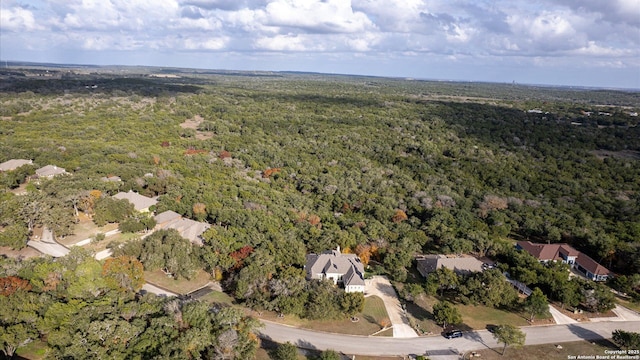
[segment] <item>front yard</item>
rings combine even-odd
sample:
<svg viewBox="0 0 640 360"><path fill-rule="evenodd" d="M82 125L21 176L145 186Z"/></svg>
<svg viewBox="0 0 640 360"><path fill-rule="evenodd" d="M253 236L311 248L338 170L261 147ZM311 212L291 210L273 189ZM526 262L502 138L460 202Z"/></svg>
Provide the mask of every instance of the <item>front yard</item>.
<svg viewBox="0 0 640 360"><path fill-rule="evenodd" d="M345 334L369 336L378 333L377 336L392 336L392 330L377 333L382 330L384 325L390 325L389 318L382 299L375 296L365 297L365 304L362 313L357 314L358 321L355 322L349 319L335 320L317 320L313 321L304 319L291 315L287 315L279 318L277 313L265 311L261 313L252 312L252 315L258 318L293 326L319 331Z"/></svg>

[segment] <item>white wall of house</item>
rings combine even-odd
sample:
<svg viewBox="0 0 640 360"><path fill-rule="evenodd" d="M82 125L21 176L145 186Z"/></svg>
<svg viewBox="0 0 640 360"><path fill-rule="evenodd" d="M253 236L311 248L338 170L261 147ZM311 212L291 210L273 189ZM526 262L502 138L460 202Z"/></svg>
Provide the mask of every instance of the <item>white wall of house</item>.
<svg viewBox="0 0 640 360"><path fill-rule="evenodd" d="M350 293L355 292L359 292L364 293L365 291L365 286L363 285L351 285L345 287L345 292Z"/></svg>

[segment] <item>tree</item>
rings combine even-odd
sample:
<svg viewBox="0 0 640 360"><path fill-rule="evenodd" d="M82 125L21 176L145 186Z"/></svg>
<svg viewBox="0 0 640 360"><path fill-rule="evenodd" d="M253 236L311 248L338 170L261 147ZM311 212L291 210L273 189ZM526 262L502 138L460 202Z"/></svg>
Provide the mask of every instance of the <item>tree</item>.
<svg viewBox="0 0 640 360"><path fill-rule="evenodd" d="M531 295L528 296L524 303L524 308L526 312L530 315L529 321L532 323L536 316L543 316L549 313L549 305L546 297L540 288L536 287L533 291Z"/></svg>
<svg viewBox="0 0 640 360"><path fill-rule="evenodd" d="M629 350L634 349L640 349L640 333L634 332L629 332L618 329L613 332L612 337L613 340L620 348Z"/></svg>
<svg viewBox="0 0 640 360"><path fill-rule="evenodd" d="M362 311L363 310L365 298L363 293L356 292L348 293L344 292L340 299L340 305L343 313L349 316L352 316Z"/></svg>
<svg viewBox="0 0 640 360"><path fill-rule="evenodd" d="M440 301L433 306L433 313L434 319L438 324L442 324L442 328L447 328L448 325L458 324L462 322L462 318L457 308L451 303L447 301Z"/></svg>
<svg viewBox="0 0 640 360"><path fill-rule="evenodd" d="M592 285L593 289L584 289L583 291L585 300L584 304L587 309L593 312L599 313L608 311L614 308L616 304L615 301L615 295L611 292L609 288L602 284L594 283Z"/></svg>
<svg viewBox="0 0 640 360"><path fill-rule="evenodd" d="M512 325L499 325L493 333L493 337L500 343L504 344L502 352L503 357L508 346L520 347L524 345L526 338L526 334L516 327Z"/></svg>
<svg viewBox="0 0 640 360"><path fill-rule="evenodd" d="M279 344L270 354L270 358L274 360L298 360L298 351L297 347L289 342L285 342L287 343Z"/></svg>
<svg viewBox="0 0 640 360"><path fill-rule="evenodd" d="M144 271L142 263L133 257L127 256L119 256L119 257L107 259L103 265L102 274L105 278L107 285L111 288L124 292L136 292L141 289L144 284Z"/></svg>
<svg viewBox="0 0 640 360"><path fill-rule="evenodd" d="M426 283L427 292L433 294L436 290L440 291L441 298L445 289L455 289L459 284L459 279L457 275L454 271L450 269L445 267L441 267L434 272L430 274L427 279L427 285Z"/></svg>
<svg viewBox="0 0 640 360"><path fill-rule="evenodd" d="M333 350L326 350L322 352L317 359L320 360L341 360L342 358L340 355L340 354Z"/></svg>

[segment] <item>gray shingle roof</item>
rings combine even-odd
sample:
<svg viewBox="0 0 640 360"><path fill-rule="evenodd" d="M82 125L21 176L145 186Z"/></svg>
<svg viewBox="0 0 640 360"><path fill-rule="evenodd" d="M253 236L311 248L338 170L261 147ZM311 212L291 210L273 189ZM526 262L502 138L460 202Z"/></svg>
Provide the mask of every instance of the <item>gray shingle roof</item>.
<svg viewBox="0 0 640 360"><path fill-rule="evenodd" d="M426 255L423 257L417 259L417 269L425 277L430 273L435 272L438 268L445 267L459 274L467 274L473 272L482 272L482 268L483 262L473 257L448 257L445 255Z"/></svg>
<svg viewBox="0 0 640 360"><path fill-rule="evenodd" d="M364 285L364 267L357 255L353 254L343 254L338 250L331 250L318 254L311 254L307 255L307 260L305 268L307 269L307 278L312 279L316 279L320 278L324 275L332 273L342 275L345 286L352 285Z"/></svg>
<svg viewBox="0 0 640 360"><path fill-rule="evenodd" d="M169 210L155 216L154 218L157 223L156 229L176 229L182 237L197 245L203 245L201 235L212 226L207 223L199 222L189 219L182 218L180 214Z"/></svg>
<svg viewBox="0 0 640 360"><path fill-rule="evenodd" d="M24 165L31 164L32 164L32 160L20 159L12 159L5 162L1 163L0 164L0 171L11 171L16 169Z"/></svg>
<svg viewBox="0 0 640 360"><path fill-rule="evenodd" d="M123 199L127 200L134 205L135 210L140 211L148 208L153 205L157 204L157 200L155 199L144 196L132 191L127 192L120 192L112 197L118 199Z"/></svg>
<svg viewBox="0 0 640 360"><path fill-rule="evenodd" d="M48 165L43 167L36 170L36 174L40 177L52 177L58 175L66 174L66 172L64 168L58 167L54 165Z"/></svg>

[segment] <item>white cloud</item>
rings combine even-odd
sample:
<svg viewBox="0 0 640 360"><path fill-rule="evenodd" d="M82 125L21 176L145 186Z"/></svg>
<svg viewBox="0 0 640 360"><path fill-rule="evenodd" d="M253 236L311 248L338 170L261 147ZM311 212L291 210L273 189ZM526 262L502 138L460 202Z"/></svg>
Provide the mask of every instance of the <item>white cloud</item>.
<svg viewBox="0 0 640 360"><path fill-rule="evenodd" d="M33 13L29 10L17 7L15 8L0 8L0 29L14 32L39 30L43 28L36 23Z"/></svg>
<svg viewBox="0 0 640 360"><path fill-rule="evenodd" d="M340 72L340 59L364 56L363 61L380 63L369 68L389 67L390 73L423 71L422 66L397 68L395 62L418 64L422 61L464 64L471 66L512 63L516 65L540 63L550 68L575 64L586 68L590 62L618 69L621 63L630 69L639 64L640 52L640 0L401 0L82 0L3 0L0 4L0 36L3 58L39 49L41 58L48 52L73 57L74 51L112 52L126 50L141 59L152 57L144 52L169 54L171 59L189 59L195 51L200 54L217 53L211 58L220 59L225 54L238 54L252 64L270 52L279 55L271 59L290 65L297 59L307 59L300 66L324 65L322 59L333 58L331 71ZM640 79L637 70L627 78ZM366 71L364 66L352 66L356 71ZM253 56L257 50L261 56Z"/></svg>
<svg viewBox="0 0 640 360"><path fill-rule="evenodd" d="M313 33L352 33L367 30L373 28L373 24L364 12L354 12L351 6L351 0L275 0L267 5L265 9L266 25L288 28L296 28Z"/></svg>

